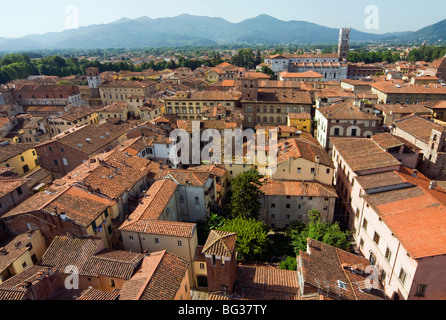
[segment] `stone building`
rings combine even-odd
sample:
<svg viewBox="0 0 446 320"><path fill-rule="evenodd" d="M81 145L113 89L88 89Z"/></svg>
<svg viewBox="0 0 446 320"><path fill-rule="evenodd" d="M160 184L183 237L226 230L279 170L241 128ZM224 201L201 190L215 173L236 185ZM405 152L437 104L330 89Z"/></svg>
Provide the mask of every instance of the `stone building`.
<svg viewBox="0 0 446 320"><path fill-rule="evenodd" d="M334 137L360 137L369 138L378 131L378 127L381 119L372 114L361 111L359 106L355 106L355 100L351 99L344 102L334 104L330 106L320 108L316 110L317 130L317 138L319 142L327 151L332 149L331 138Z"/></svg>

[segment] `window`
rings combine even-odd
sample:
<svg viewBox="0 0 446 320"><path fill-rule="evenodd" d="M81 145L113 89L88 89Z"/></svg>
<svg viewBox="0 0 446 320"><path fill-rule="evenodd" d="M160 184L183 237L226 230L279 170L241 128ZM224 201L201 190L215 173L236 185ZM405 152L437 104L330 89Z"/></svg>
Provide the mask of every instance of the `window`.
<svg viewBox="0 0 446 320"><path fill-rule="evenodd" d="M130 241L131 240L134 240L134 236L129 236Z"/></svg>
<svg viewBox="0 0 446 320"><path fill-rule="evenodd" d="M392 253L388 247L385 254L385 258L389 263L392 255Z"/></svg>
<svg viewBox="0 0 446 320"><path fill-rule="evenodd" d="M287 204L286 207L287 209L291 209L291 205L289 204Z"/></svg>
<svg viewBox="0 0 446 320"><path fill-rule="evenodd" d="M195 197L195 204L198 205L199 203L199 197Z"/></svg>
<svg viewBox="0 0 446 320"><path fill-rule="evenodd" d="M373 241L378 245L379 245L380 237L380 235L376 232L375 231Z"/></svg>
<svg viewBox="0 0 446 320"><path fill-rule="evenodd" d="M115 286L115 282L112 278L110 281L110 286L113 288L115 288L116 284Z"/></svg>
<svg viewBox="0 0 446 320"><path fill-rule="evenodd" d="M274 209L276 207L275 204L271 204L271 208Z"/></svg>
<svg viewBox="0 0 446 320"><path fill-rule="evenodd" d="M178 245L178 247L182 247L182 241L179 240L177 243Z"/></svg>
<svg viewBox="0 0 446 320"><path fill-rule="evenodd" d="M160 244L159 238L155 238L154 241L155 239L155 244L158 245Z"/></svg>
<svg viewBox="0 0 446 320"><path fill-rule="evenodd" d="M54 164L57 165L58 165L58 161L56 160L54 160Z"/></svg>
<svg viewBox="0 0 446 320"><path fill-rule="evenodd" d="M22 189L23 188L19 187L15 190L17 190L18 195L22 195L23 193Z"/></svg>
<svg viewBox="0 0 446 320"><path fill-rule="evenodd" d="M367 229L368 223L367 219L364 219L363 223L363 227L366 231Z"/></svg>
<svg viewBox="0 0 446 320"><path fill-rule="evenodd" d="M417 290L415 296L424 297L425 295L426 290L427 286L428 285L422 284L421 284L417 286Z"/></svg>
<svg viewBox="0 0 446 320"><path fill-rule="evenodd" d="M401 268L400 273L398 279L399 277L400 282L404 285L407 277L407 274L403 268Z"/></svg>
<svg viewBox="0 0 446 320"><path fill-rule="evenodd" d="M204 263L200 263L199 266L200 269L203 270L205 269L205 264Z"/></svg>
<svg viewBox="0 0 446 320"><path fill-rule="evenodd" d="M299 174L300 174L302 170L301 168L297 168L298 175Z"/></svg>
<svg viewBox="0 0 446 320"><path fill-rule="evenodd" d="M315 174L315 168L311 168L311 174Z"/></svg>
<svg viewBox="0 0 446 320"><path fill-rule="evenodd" d="M26 268L27 264L26 262L23 262L22 265L23 268Z"/></svg>
<svg viewBox="0 0 446 320"><path fill-rule="evenodd" d="M364 245L364 241L361 237L360 241L359 245L360 243L360 247L363 247Z"/></svg>

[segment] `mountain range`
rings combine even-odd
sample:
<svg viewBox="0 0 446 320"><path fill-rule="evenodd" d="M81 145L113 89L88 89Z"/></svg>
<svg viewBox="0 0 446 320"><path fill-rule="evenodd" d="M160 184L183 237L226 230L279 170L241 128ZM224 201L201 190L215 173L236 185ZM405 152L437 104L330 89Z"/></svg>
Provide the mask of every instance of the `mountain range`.
<svg viewBox="0 0 446 320"><path fill-rule="evenodd" d="M92 25L58 32L52 32L39 35L29 35L19 38L0 38L0 51L11 51L53 49L90 49L123 48L162 47L173 46L196 45L241 44L302 44L337 43L339 35L339 29L326 27L313 23L302 21L283 21L267 15L262 15L236 23L232 23L222 18L218 18L183 14L177 17L152 19L147 17L143 17L136 19L123 18L117 21L107 24ZM351 38L352 42L379 41L420 42L426 41L435 42L446 40L446 20L442 21L415 32L404 32L380 34L367 33L352 29Z"/></svg>

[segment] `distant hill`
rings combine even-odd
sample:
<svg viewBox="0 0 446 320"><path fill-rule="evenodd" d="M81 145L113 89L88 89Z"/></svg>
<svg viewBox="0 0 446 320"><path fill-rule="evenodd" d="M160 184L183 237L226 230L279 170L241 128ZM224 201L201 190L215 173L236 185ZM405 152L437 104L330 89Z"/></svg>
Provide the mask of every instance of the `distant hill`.
<svg viewBox="0 0 446 320"><path fill-rule="evenodd" d="M431 44L438 42L442 42L446 41L446 19L427 27L421 29L413 33L407 35L402 39L408 39L414 41L427 41Z"/></svg>
<svg viewBox="0 0 446 320"><path fill-rule="evenodd" d="M283 21L267 15L262 15L236 23L232 23L220 18L188 15L184 14L176 17L152 19L147 17L142 17L134 20L126 18L107 24L91 25L61 32L53 32L40 35L29 35L21 38L13 39L0 38L0 51L13 51L39 49L87 49L127 47L126 48L196 45L235 44L297 44L338 43L339 29L326 27L316 24L303 21ZM385 40L436 41L440 39L446 39L446 20L415 32L390 33L382 35L362 32L352 29L351 40L356 42Z"/></svg>

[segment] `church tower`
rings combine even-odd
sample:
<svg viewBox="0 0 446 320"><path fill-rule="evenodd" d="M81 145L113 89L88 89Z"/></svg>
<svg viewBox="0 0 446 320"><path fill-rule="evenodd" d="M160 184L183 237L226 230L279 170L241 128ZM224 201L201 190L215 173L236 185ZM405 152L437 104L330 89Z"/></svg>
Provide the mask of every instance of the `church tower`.
<svg viewBox="0 0 446 320"><path fill-rule="evenodd" d="M338 54L340 61L347 61L350 48L349 44L351 31L351 28L341 28L340 30L339 43Z"/></svg>
<svg viewBox="0 0 446 320"><path fill-rule="evenodd" d="M258 97L258 79L256 78L250 77L246 77L240 79L241 86L242 100L247 101L257 101Z"/></svg>
<svg viewBox="0 0 446 320"><path fill-rule="evenodd" d="M228 232L212 230L202 251L206 258L208 287L209 292L223 292L229 295L233 293L235 283L237 279L237 256L235 248L236 242L236 234Z"/></svg>
<svg viewBox="0 0 446 320"><path fill-rule="evenodd" d="M88 82L88 85L90 89L90 92L91 98L100 98L99 86L101 83L101 81L99 73L99 69L94 67L90 67L92 68L86 68L85 70Z"/></svg>

